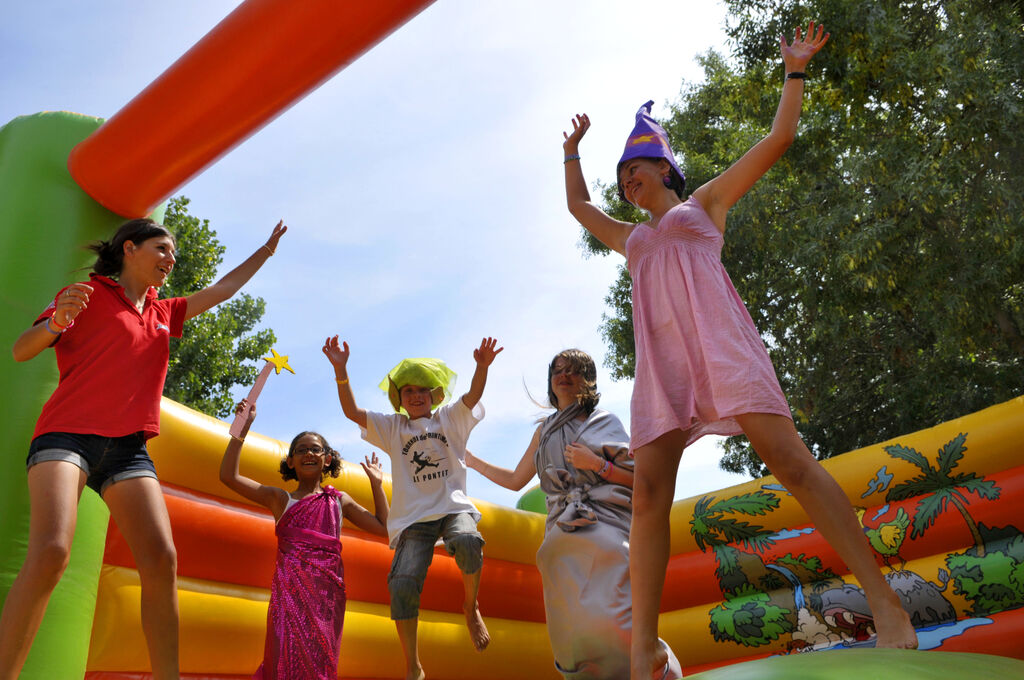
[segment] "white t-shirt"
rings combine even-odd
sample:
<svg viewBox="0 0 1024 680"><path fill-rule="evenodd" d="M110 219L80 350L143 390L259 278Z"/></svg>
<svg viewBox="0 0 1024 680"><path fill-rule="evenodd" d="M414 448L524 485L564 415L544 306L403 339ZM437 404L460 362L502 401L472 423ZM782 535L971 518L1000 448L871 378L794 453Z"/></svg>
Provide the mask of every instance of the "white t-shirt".
<svg viewBox="0 0 1024 680"><path fill-rule="evenodd" d="M439 519L449 514L468 512L479 522L480 513L466 495L466 475L465 454L469 434L485 414L480 402L471 412L459 397L455 402L439 408L428 418L409 419L406 415L367 412L367 427L361 433L364 440L388 453L392 461L392 498L388 521L389 543L394 548L402 531L411 524Z"/></svg>

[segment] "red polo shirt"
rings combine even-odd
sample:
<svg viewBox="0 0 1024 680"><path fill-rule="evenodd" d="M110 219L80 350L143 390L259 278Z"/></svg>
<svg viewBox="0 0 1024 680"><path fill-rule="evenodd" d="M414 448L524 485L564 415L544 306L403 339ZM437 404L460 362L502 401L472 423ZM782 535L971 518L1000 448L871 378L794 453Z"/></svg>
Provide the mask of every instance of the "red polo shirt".
<svg viewBox="0 0 1024 680"><path fill-rule="evenodd" d="M108 277L91 274L89 283L94 289L86 308L60 337L54 347L59 371L59 385L43 408L35 429L34 437L49 432L66 432L117 437L143 430L148 438L159 433L160 400L165 380L169 356L169 337L181 337L187 304L185 298L157 299L157 290L149 288L142 314L127 298L121 285ZM38 318L37 323L53 315L56 299Z"/></svg>

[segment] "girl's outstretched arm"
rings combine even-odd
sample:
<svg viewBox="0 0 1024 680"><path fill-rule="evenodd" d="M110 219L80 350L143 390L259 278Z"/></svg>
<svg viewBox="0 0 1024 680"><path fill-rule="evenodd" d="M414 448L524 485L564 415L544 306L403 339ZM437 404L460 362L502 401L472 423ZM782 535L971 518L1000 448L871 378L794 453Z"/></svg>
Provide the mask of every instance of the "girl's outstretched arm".
<svg viewBox="0 0 1024 680"><path fill-rule="evenodd" d="M280 239L288 229L281 220L274 228L266 243L256 250L251 256L212 285L187 297L186 319L192 318L229 299L241 289L274 253Z"/></svg>
<svg viewBox="0 0 1024 680"><path fill-rule="evenodd" d="M493 465L477 457L470 452L466 451L466 465L500 486L515 491L521 490L536 474L534 455L539 443L540 433L540 428L538 427L528 447L515 470L511 470Z"/></svg>
<svg viewBox="0 0 1024 680"><path fill-rule="evenodd" d="M806 35L801 38L801 28L796 28L794 43L788 44L784 36L779 36L786 74L779 106L770 133L724 172L694 191L693 196L699 201L721 232L725 231L726 213L771 167L783 154L794 140L801 112L804 81L802 77L790 78L790 74L796 73L801 74L809 61L827 42L830 34L824 33L823 26L816 26L812 20L808 26Z"/></svg>
<svg viewBox="0 0 1024 680"><path fill-rule="evenodd" d="M350 420L364 429L367 427L367 411L357 407L347 373L347 362L350 355L350 350L346 342L339 343L339 338L337 335L326 339L322 350L334 368L335 373L339 399L344 415Z"/></svg>
<svg viewBox="0 0 1024 680"><path fill-rule="evenodd" d="M249 410L249 415L239 438L231 437L224 454L220 470L220 479L224 484L243 497L268 509L273 513L275 520L279 519L287 505L288 495L286 491L278 487L264 485L239 473L239 466L240 454L244 440L255 417L255 407ZM244 399L236 406L236 413L240 412L248 402Z"/></svg>
<svg viewBox="0 0 1024 680"><path fill-rule="evenodd" d="M563 132L564 139L563 148L565 155L565 178L567 205L570 213L596 238L613 250L625 256L625 243L634 225L616 220L609 216L592 202L582 170L579 152L579 143L591 125L587 114L579 114L572 120L573 128L572 134Z"/></svg>
<svg viewBox="0 0 1024 680"><path fill-rule="evenodd" d="M365 462L360 463L369 480L374 500L375 514L370 513L346 493L342 493L342 508L343 516L360 529L367 532L383 536L388 536L387 521L389 514L389 507L387 498L382 488L383 474L381 465L375 451L370 458L366 458Z"/></svg>

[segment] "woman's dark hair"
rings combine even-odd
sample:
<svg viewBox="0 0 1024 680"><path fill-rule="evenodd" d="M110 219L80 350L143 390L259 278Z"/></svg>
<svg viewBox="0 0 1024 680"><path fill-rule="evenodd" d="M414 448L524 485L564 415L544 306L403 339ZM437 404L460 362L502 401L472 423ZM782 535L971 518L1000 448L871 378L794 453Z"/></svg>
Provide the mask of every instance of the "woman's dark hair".
<svg viewBox="0 0 1024 680"><path fill-rule="evenodd" d="M322 435L313 431L303 431L296 435L290 443L289 450L286 458L281 460L279 471L284 480L297 480L298 478L293 468L287 465L287 459L293 456L297 443L301 438L307 435L313 436L319 439L325 451L325 455L331 455L331 461L323 470L322 477L328 476L335 478L339 477L341 466L341 459L339 453L333 450Z"/></svg>
<svg viewBox="0 0 1024 680"><path fill-rule="evenodd" d="M657 163L664 160L669 166L669 183L665 186L673 191L680 199L684 199L685 187L685 178L679 175L676 171L666 159L659 157L638 157L638 159ZM628 203L621 182L619 179L621 168L624 163L620 163L616 170L618 196L622 200Z"/></svg>
<svg viewBox="0 0 1024 680"><path fill-rule="evenodd" d="M138 246L149 238L168 236L176 243L174 236L166 227L149 218L136 218L123 223L114 235L109 241L99 241L87 247L98 255L91 271L106 276L117 276L123 268L124 242L130 241Z"/></svg>
<svg viewBox="0 0 1024 680"><path fill-rule="evenodd" d="M596 390L596 366L592 357L588 354L578 349L566 349L556 355L549 364L547 386L549 402L553 408L558 408L557 399L551 386L551 381L556 363L560 358L565 360L572 374L580 376L583 380L582 391L576 398L588 415L594 411L600 399L600 395Z"/></svg>

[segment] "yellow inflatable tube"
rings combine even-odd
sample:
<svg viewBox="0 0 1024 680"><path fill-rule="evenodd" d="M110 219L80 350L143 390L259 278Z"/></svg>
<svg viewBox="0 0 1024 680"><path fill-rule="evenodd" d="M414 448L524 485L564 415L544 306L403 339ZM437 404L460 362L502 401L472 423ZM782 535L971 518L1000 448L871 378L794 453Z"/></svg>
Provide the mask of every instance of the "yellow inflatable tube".
<svg viewBox="0 0 1024 680"><path fill-rule="evenodd" d="M184 578L179 580L181 671L187 673L247 675L253 673L263 653L269 591ZM545 625L499 619L487 619L492 642L485 655L476 653L467 635L462 615L423 611L419 626L421 659L433 675L451 680L515 680L523 678L558 680L559 676L553 669ZM140 590L138 572L127 568L104 566L101 576L88 669L92 671L149 672L150 668L140 621ZM339 677L403 677L404 671L403 655L387 606L348 601L339 660Z"/></svg>

